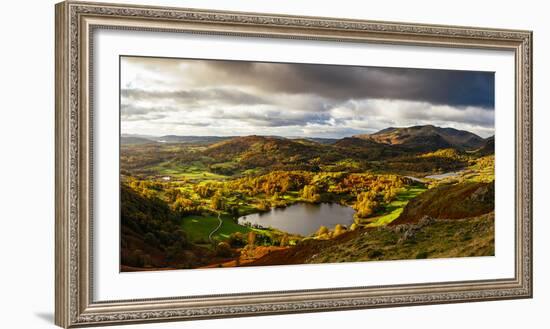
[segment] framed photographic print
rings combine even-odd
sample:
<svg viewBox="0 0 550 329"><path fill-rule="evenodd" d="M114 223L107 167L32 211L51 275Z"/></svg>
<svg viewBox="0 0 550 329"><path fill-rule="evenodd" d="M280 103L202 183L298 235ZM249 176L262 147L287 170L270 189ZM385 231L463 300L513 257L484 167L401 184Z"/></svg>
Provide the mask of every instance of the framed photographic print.
<svg viewBox="0 0 550 329"><path fill-rule="evenodd" d="M532 297L532 77L532 32L524 31L229 12L65 1L56 5L56 324L63 327L180 320L524 298Z"/></svg>

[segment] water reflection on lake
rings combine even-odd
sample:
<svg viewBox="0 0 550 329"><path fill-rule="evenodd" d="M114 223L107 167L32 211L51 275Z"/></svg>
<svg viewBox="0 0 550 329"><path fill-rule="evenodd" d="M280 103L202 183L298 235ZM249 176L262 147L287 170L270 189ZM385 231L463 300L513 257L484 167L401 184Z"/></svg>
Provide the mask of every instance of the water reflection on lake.
<svg viewBox="0 0 550 329"><path fill-rule="evenodd" d="M350 207L345 206L335 203L312 204L306 203L299 203L283 208L272 209L268 212L243 216L238 219L240 224L250 223L259 225L263 227L270 227L278 229L285 232L306 236L316 232L320 226L325 226L332 229L336 224L340 224L348 226L353 223L353 218L354 210Z"/></svg>

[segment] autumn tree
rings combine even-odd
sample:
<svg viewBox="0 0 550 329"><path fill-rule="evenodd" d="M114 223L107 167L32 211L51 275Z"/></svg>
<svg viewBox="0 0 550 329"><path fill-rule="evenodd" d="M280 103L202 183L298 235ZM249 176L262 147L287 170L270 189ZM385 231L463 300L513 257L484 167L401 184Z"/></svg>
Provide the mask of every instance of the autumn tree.
<svg viewBox="0 0 550 329"><path fill-rule="evenodd" d="M389 187L384 193L384 202L388 203L394 200L396 196L396 192L394 188L393 187Z"/></svg>
<svg viewBox="0 0 550 329"><path fill-rule="evenodd" d="M230 257L232 254L232 250L230 245L226 242L219 242L216 246L215 251L217 256L222 257Z"/></svg>
<svg viewBox="0 0 550 329"><path fill-rule="evenodd" d="M182 195L181 191L177 189L171 188L169 188L165 190L165 195L169 202L171 203L175 202L178 197Z"/></svg>
<svg viewBox="0 0 550 329"><path fill-rule="evenodd" d="M271 203L266 200L260 200L260 202L258 204L258 209L261 211L267 211L271 209Z"/></svg>
<svg viewBox="0 0 550 329"><path fill-rule="evenodd" d="M327 235L329 233L329 229L325 226L319 226L321 227L317 230L316 234L319 238L320 237L324 235Z"/></svg>
<svg viewBox="0 0 550 329"><path fill-rule="evenodd" d="M182 196L178 196L171 206L172 210L184 215L191 214L195 212L196 208L193 201Z"/></svg>
<svg viewBox="0 0 550 329"><path fill-rule="evenodd" d="M247 241L248 245L253 246L255 245L256 237L256 233L254 231L250 231L247 236Z"/></svg>
<svg viewBox="0 0 550 329"><path fill-rule="evenodd" d="M356 211L356 216L363 218L368 217L375 213L380 204L376 200L376 193L373 191L368 191L366 192L362 192L357 195L357 201L353 207Z"/></svg>
<svg viewBox="0 0 550 329"><path fill-rule="evenodd" d="M311 202L316 203L320 201L320 194L319 194L316 186L314 185L305 185L303 189L301 195L301 197L307 201Z"/></svg>
<svg viewBox="0 0 550 329"><path fill-rule="evenodd" d="M288 246L289 242L289 239L287 234L284 234L281 238L280 242L280 246L283 247L284 247Z"/></svg>
<svg viewBox="0 0 550 329"><path fill-rule="evenodd" d="M333 235L331 236L335 237L340 235L346 232L346 228L340 224L336 224L334 228Z"/></svg>
<svg viewBox="0 0 550 329"><path fill-rule="evenodd" d="M223 210L224 202L223 203L223 198L220 191L218 189L212 197L210 203L211 208L215 210Z"/></svg>
<svg viewBox="0 0 550 329"><path fill-rule="evenodd" d="M242 233L237 231L238 232L231 233L228 239L228 243L233 247L241 247L245 245L244 239Z"/></svg>
<svg viewBox="0 0 550 329"><path fill-rule="evenodd" d="M212 195L213 194L213 190L209 184L207 183L202 183L194 186L194 190L200 197L205 198L206 198Z"/></svg>

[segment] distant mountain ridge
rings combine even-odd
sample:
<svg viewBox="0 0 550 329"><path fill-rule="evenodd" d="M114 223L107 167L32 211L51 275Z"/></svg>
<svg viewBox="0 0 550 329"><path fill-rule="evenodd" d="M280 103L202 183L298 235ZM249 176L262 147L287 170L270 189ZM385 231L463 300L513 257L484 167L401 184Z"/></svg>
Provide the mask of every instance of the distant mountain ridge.
<svg viewBox="0 0 550 329"><path fill-rule="evenodd" d="M155 143L155 141L147 138L135 136L121 136L121 144L134 145L138 144L142 144Z"/></svg>
<svg viewBox="0 0 550 329"><path fill-rule="evenodd" d="M251 152L259 156L262 152L279 150L279 156L298 156L306 154L321 156L328 151L334 152L338 148L338 153L361 152L369 158L393 156L405 153L415 153L432 152L440 149L454 148L460 151L475 151L486 154L494 153L494 137L485 139L471 132L450 128L444 128L430 125L398 128L390 127L371 134L361 134L339 139L331 138L301 137L288 137L255 135L247 136L183 136L175 135L155 136L122 134L121 139L121 144L172 143L203 144L208 147L206 153L214 156L218 153L229 157L245 153L249 156L252 156Z"/></svg>
<svg viewBox="0 0 550 329"><path fill-rule="evenodd" d="M210 144L245 136L204 136L182 135L172 135L156 136L133 134L121 134L121 140L122 144L133 144L156 143L187 143ZM334 144L341 139L335 138L309 137L298 137L300 136L292 137L270 136L262 136L265 137L269 137L278 139L299 140L306 140L321 144Z"/></svg>
<svg viewBox="0 0 550 329"><path fill-rule="evenodd" d="M233 138L235 137L208 136L186 136L170 135L167 135L156 138L157 142L168 143L213 143Z"/></svg>
<svg viewBox="0 0 550 329"><path fill-rule="evenodd" d="M187 136L173 135L155 136L143 135L125 134L121 134L121 144L135 144L158 143L176 143L209 144L218 142L230 139L235 138L235 136Z"/></svg>
<svg viewBox="0 0 550 329"><path fill-rule="evenodd" d="M269 167L282 167L313 171L318 170L318 164L336 163L342 159L354 159L358 161L366 161L402 158L435 151L442 149L454 149L458 153L466 151L474 152L479 155L487 155L494 151L490 139L486 140L472 133L451 128L442 128L431 126L418 126L407 128L388 128L373 134L347 137L334 141L321 143L309 138L294 139L271 136L252 135L232 138L209 144L202 152L205 156L213 158L217 161L232 162L244 168Z"/></svg>
<svg viewBox="0 0 550 329"><path fill-rule="evenodd" d="M372 134L355 135L354 138L366 139L374 141L379 143L391 145L400 145L407 148L428 151L432 151L437 149L453 147L462 150L475 150L485 145L486 141L481 137L473 133L464 130L460 130L452 128L443 128L430 125L423 125L421 126L416 126L399 128L391 127L384 129Z"/></svg>

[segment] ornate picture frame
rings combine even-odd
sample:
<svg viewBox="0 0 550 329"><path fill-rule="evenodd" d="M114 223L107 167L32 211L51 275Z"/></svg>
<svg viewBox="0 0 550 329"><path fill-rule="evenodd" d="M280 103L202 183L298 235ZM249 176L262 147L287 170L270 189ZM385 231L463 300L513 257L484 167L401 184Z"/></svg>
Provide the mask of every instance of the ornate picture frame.
<svg viewBox="0 0 550 329"><path fill-rule="evenodd" d="M513 30L384 22L261 14L66 1L56 5L56 217L55 238L56 274L55 323L64 327L184 320L341 310L525 298L531 298L533 290L532 233L532 32ZM513 51L515 58L515 272L514 278L362 287L350 287L292 291L266 292L111 301L94 301L93 296L93 205L93 106L92 61L93 33L98 29L118 29L134 31L180 32L231 36L330 41L475 49L492 49Z"/></svg>

